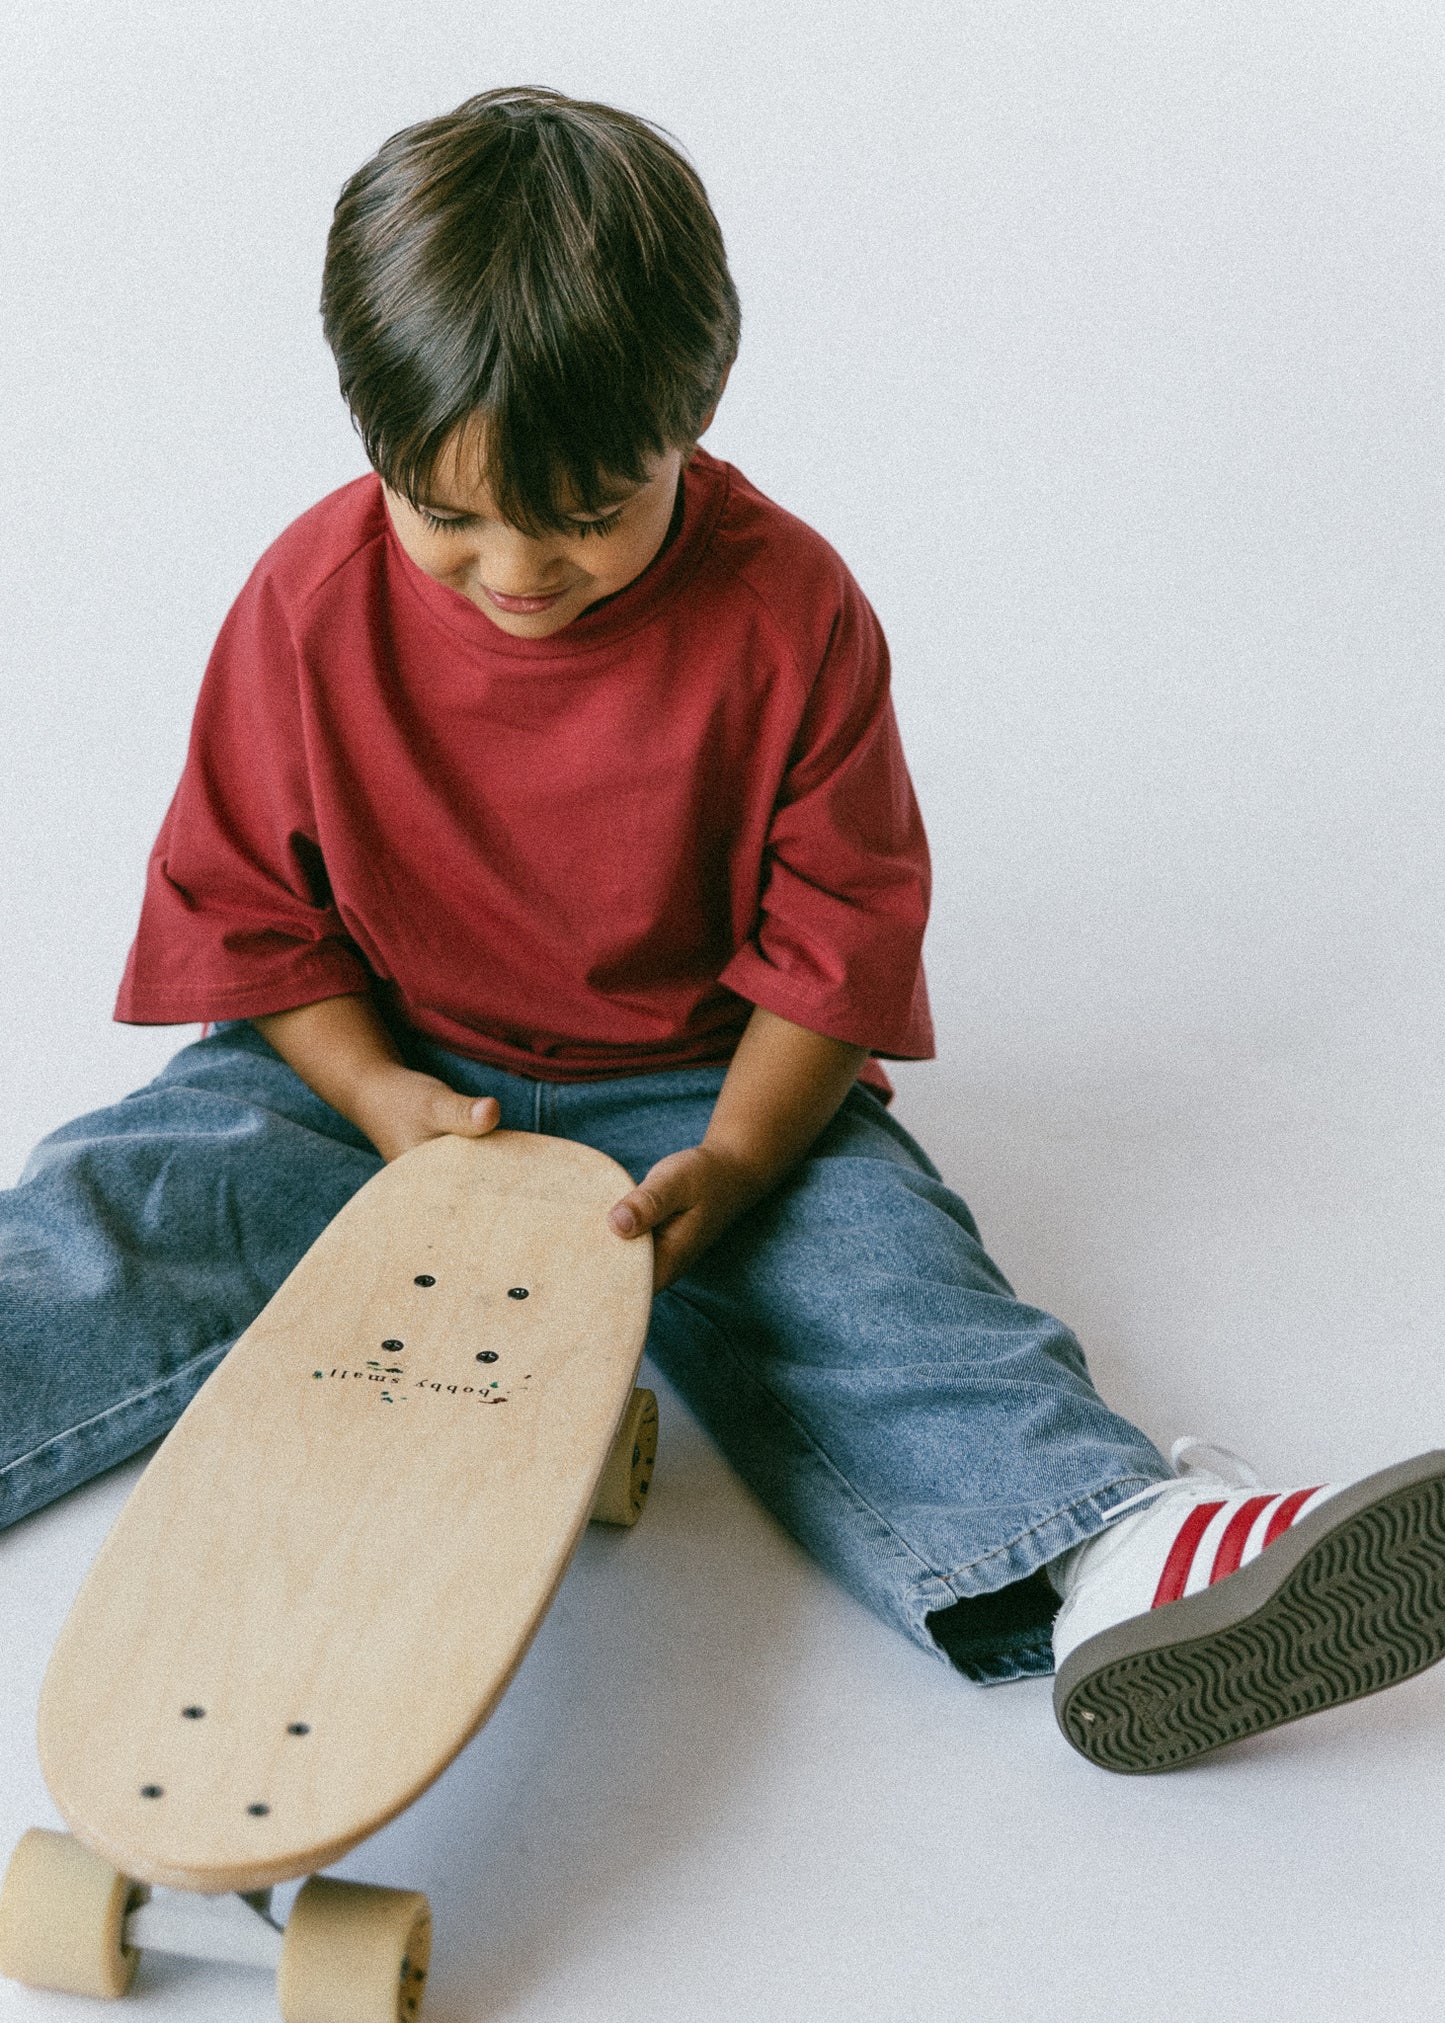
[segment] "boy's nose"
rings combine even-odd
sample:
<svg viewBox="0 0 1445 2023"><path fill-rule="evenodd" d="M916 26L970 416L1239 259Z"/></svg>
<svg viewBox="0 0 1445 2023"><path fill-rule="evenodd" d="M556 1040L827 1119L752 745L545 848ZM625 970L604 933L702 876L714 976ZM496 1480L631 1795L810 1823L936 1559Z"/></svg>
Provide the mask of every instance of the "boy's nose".
<svg viewBox="0 0 1445 2023"><path fill-rule="evenodd" d="M557 594L566 586L557 559L548 554L544 545L519 534L511 540L495 543L480 558L480 572L484 587L498 595L513 598L543 597Z"/></svg>

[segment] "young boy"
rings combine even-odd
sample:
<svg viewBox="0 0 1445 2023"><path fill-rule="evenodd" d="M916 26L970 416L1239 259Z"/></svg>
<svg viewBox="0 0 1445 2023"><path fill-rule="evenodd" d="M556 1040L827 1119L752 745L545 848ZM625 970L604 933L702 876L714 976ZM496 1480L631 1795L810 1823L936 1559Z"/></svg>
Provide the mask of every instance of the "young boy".
<svg viewBox="0 0 1445 2023"><path fill-rule="evenodd" d="M48 1138L0 1205L0 1362L8 1404L0 1466L0 1522L18 1518L161 1435L329 1219L382 1162L436 1134L534 1128L599 1146L634 1176L612 1226L657 1246L650 1352L760 1499L851 1590L927 1650L985 1683L1052 1671L1067 1739L1107 1768L1149 1771L1408 1675L1445 1651L1445 1455L1408 1462L1353 1487L1260 1491L1229 1456L1181 1442L1178 1471L1097 1396L1073 1335L1012 1295L963 1204L888 1110L884 1058L927 1059L933 1044L919 955L929 895L926 845L889 702L887 651L874 614L824 540L699 448L737 349L739 314L719 232L698 178L656 129L621 112L536 90L501 90L393 137L343 190L327 249L322 316L373 471L307 511L264 555L228 617L203 682L186 769L158 840L117 1016L138 1023L214 1022L145 1090Z"/></svg>

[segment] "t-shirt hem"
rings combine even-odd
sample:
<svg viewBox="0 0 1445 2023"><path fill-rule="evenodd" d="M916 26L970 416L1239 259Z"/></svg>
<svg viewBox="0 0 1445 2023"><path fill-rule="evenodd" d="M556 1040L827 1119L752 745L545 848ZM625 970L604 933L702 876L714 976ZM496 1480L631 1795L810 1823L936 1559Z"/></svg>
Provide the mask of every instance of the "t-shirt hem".
<svg viewBox="0 0 1445 2023"><path fill-rule="evenodd" d="M734 994L827 1038L865 1048L870 1056L901 1061L930 1060L936 1057L931 1031L925 1039L891 1041L872 1037L878 1028L849 1001L824 1003L808 992L795 990L765 964L734 961L719 980Z"/></svg>
<svg viewBox="0 0 1445 2023"><path fill-rule="evenodd" d="M140 1026L182 1024L262 1016L294 1009L335 996L355 994L368 990L369 978L359 969L260 984L212 988L171 996L161 993L124 993L118 999L113 1016L114 1022Z"/></svg>

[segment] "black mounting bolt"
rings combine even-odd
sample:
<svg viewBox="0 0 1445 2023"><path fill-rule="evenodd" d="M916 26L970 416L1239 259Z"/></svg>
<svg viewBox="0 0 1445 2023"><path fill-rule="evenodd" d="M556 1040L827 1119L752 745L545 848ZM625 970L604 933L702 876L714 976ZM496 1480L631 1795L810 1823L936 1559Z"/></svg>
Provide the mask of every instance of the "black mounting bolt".
<svg viewBox="0 0 1445 2023"><path fill-rule="evenodd" d="M414 1280L414 1284L420 1287L430 1287L434 1286L436 1282L435 1277L429 1274L422 1274L416 1276Z"/></svg>
<svg viewBox="0 0 1445 2023"><path fill-rule="evenodd" d="M524 1287L514 1287L509 1289L508 1297L515 1300L521 1300L526 1299L529 1295L529 1289Z"/></svg>
<svg viewBox="0 0 1445 2023"><path fill-rule="evenodd" d="M141 1788L141 1796L148 1799L157 1799L163 1796L163 1788L157 1785L151 1784Z"/></svg>
<svg viewBox="0 0 1445 2023"><path fill-rule="evenodd" d="M288 1725L286 1733L293 1736L305 1736L311 1731L308 1723L297 1722Z"/></svg>
<svg viewBox="0 0 1445 2023"><path fill-rule="evenodd" d="M249 1815L259 1817L269 1815L270 1809L268 1804L258 1802L250 1805L247 1809Z"/></svg>
<svg viewBox="0 0 1445 2023"><path fill-rule="evenodd" d="M493 1363L499 1359L496 1351L485 1350L477 1353L476 1360L482 1363Z"/></svg>
<svg viewBox="0 0 1445 2023"><path fill-rule="evenodd" d="M400 1340L392 1338L384 1340L381 1344L382 1350L392 1353L400 1353L404 1348L404 1343Z"/></svg>
<svg viewBox="0 0 1445 2023"><path fill-rule="evenodd" d="M191 1720L197 1720L204 1718L206 1710L200 1706L193 1705L185 1707L182 1711L184 1718Z"/></svg>

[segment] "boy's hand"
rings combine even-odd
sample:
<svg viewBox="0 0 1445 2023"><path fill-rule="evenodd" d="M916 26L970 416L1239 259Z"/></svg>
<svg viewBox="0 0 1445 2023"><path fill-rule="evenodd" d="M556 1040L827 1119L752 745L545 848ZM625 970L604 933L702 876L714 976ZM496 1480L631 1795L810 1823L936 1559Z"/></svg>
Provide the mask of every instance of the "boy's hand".
<svg viewBox="0 0 1445 2023"><path fill-rule="evenodd" d="M352 1117L388 1163L419 1144L443 1134L477 1138L497 1128L501 1108L494 1097L474 1099L457 1092L435 1077L397 1065L377 1073L358 1088L353 1098Z"/></svg>
<svg viewBox="0 0 1445 2023"><path fill-rule="evenodd" d="M405 1067L395 1042L367 995L352 992L283 1012L254 1017L251 1023L312 1090L369 1137L387 1163L426 1140L442 1135L481 1136L497 1127L501 1109L494 1098L473 1099L458 1093L436 1077Z"/></svg>
<svg viewBox="0 0 1445 2023"><path fill-rule="evenodd" d="M702 1144L664 1157L609 1213L610 1226L626 1238L654 1231L654 1291L660 1291L684 1272L735 1218L770 1192L808 1149L839 1108L866 1056L866 1050L819 1035L755 1006L729 1066Z"/></svg>
<svg viewBox="0 0 1445 2023"><path fill-rule="evenodd" d="M704 1144L668 1155L651 1168L639 1185L612 1207L608 1221L619 1234L630 1238L651 1230L654 1236L654 1292L660 1291L689 1268L733 1220L768 1191L765 1184L733 1158Z"/></svg>

